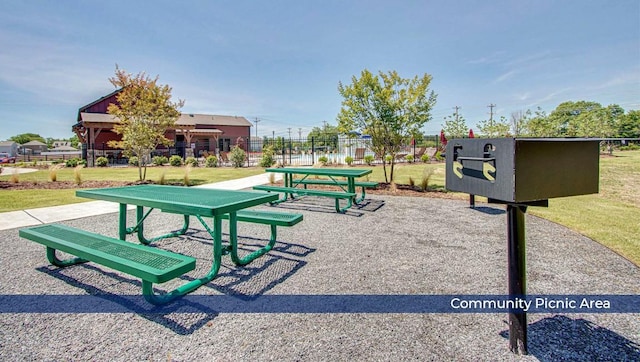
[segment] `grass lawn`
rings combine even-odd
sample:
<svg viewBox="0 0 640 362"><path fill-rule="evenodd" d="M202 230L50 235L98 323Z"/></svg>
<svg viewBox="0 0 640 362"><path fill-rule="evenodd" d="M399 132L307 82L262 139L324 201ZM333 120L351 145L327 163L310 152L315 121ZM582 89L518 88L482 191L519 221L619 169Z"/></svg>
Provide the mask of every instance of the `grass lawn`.
<svg viewBox="0 0 640 362"><path fill-rule="evenodd" d="M599 242L640 266L640 201L640 151L615 152L613 157L603 156L600 160L600 194L564 198L552 199L548 208L530 207L528 213L562 224ZM0 212L19 210L87 201L74 196L75 190L16 190L10 191L0 190ZM445 164L429 164L416 163L397 165L394 170L396 184L409 184L411 179L419 186L424 176L429 174L429 186L433 189L443 189L445 181ZM210 183L264 173L263 168L224 168L195 168L189 173L190 183L195 184ZM139 178L137 168L91 168L82 170L82 180L92 180L135 181ZM158 181L163 173L166 182L182 182L186 169L179 167L149 167L147 173L147 180ZM20 175L20 182L49 182L49 170L44 170ZM384 182L384 174L381 166L375 166L368 179L372 181ZM58 170L58 181L74 181L73 169ZM0 180L9 180L11 175L1 175ZM460 198L467 199L467 195L459 194ZM357 165L361 168L368 166Z"/></svg>
<svg viewBox="0 0 640 362"><path fill-rule="evenodd" d="M30 189L26 190L0 190L0 212L11 211L92 201L87 199L75 197L75 189ZM192 168L188 175L190 184L196 185L236 179L263 173L265 169L259 168L240 168L223 167L219 168ZM125 167L121 168L85 168L81 170L81 181L111 181L134 182L138 180L138 169L134 167ZM146 180L158 182L163 175L166 183L184 183L185 167L148 167ZM40 170L35 172L19 174L19 182L51 183L49 170ZM74 169L70 168L57 170L57 181L75 181ZM11 179L11 175L3 173L0 180L7 181Z"/></svg>

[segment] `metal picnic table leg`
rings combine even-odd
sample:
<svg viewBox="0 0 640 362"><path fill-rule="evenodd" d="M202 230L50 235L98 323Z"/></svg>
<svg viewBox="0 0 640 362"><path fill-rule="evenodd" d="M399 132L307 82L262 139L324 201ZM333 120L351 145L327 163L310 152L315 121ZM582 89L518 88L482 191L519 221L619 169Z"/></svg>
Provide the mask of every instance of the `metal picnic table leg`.
<svg viewBox="0 0 640 362"><path fill-rule="evenodd" d="M525 298L526 294L526 275L525 240L525 218L526 206L516 205L507 204L508 228L508 272L509 296L511 299L518 298ZM527 321L526 312L522 311L513 311L508 314L509 320L509 338L510 350L515 353L519 351L523 354L528 354L527 339Z"/></svg>
<svg viewBox="0 0 640 362"><path fill-rule="evenodd" d="M276 243L277 238L276 225L270 225L271 229L271 236L267 245L241 258L238 255L237 226L237 217L236 212L229 213L229 226L230 230L229 235L231 250L230 256L233 262L237 265L241 266L249 264L254 260L270 251Z"/></svg>
<svg viewBox="0 0 640 362"><path fill-rule="evenodd" d="M136 226L129 228L127 226L127 204L121 204L119 206L119 238L122 240L126 240L126 235L137 232L138 240L143 244L148 245L153 242L164 238L173 237L185 234L189 226L189 216L184 214L184 222L182 228L178 231L171 232L160 236L149 239L144 237L144 221L154 208L151 208L145 215L143 206L136 206Z"/></svg>
<svg viewBox="0 0 640 362"><path fill-rule="evenodd" d="M127 213L127 204L120 203L119 206L119 239L122 240L126 240L126 235L128 234L127 229L126 223Z"/></svg>
<svg viewBox="0 0 640 362"><path fill-rule="evenodd" d="M206 223L200 216L196 216L208 232L213 238L213 259L210 271L204 276L187 283L166 294L158 295L153 290L153 283L142 280L143 295L147 301L155 305L167 303L181 296L188 294L201 286L210 282L215 278L221 265L222 251L222 220L221 216L217 215L213 219L213 229L209 227Z"/></svg>

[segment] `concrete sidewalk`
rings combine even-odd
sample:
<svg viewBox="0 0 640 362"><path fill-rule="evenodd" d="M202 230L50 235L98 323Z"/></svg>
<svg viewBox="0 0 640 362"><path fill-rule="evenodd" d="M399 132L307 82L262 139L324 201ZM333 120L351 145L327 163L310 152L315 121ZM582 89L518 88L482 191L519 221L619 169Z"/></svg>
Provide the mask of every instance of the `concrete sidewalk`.
<svg viewBox="0 0 640 362"><path fill-rule="evenodd" d="M0 213L0 230L4 230L28 226L61 221L118 212L119 208L118 204L112 202L102 201L92 201L58 206L22 210L10 212ZM270 174L266 173L249 177L198 186L193 187L238 190L250 188L257 185L269 183ZM281 174L274 174L276 181L282 178Z"/></svg>

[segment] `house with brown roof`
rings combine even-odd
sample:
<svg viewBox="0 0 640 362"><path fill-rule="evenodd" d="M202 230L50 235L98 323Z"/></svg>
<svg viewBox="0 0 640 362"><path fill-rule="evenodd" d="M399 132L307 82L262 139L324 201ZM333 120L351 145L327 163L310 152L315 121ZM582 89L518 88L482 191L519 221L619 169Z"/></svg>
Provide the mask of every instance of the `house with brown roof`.
<svg viewBox="0 0 640 362"><path fill-rule="evenodd" d="M250 134L251 123L245 117L203 114L181 114L174 127L165 132L165 137L174 141L174 146L159 148L156 153L169 156L175 154L185 157L192 155L198 156L205 151L209 153L227 152L236 144L247 145ZM121 136L112 131L113 127L118 121L115 117L107 113L108 104L118 104L117 97L121 90L117 90L110 94L79 108L76 124L71 127L82 143L83 157L91 165L94 158L99 156L118 157L121 152L108 146L108 142L112 140L120 140Z"/></svg>

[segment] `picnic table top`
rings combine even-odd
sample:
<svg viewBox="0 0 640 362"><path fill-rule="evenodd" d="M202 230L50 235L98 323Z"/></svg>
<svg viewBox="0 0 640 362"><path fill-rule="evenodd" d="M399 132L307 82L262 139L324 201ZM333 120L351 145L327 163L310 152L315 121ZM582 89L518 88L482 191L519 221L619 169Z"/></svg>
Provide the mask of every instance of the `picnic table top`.
<svg viewBox="0 0 640 362"><path fill-rule="evenodd" d="M304 168L286 167L284 168L268 168L264 170L268 172L284 173L293 174L320 175L328 176L351 177L361 177L366 175L372 173L372 169L344 168Z"/></svg>
<svg viewBox="0 0 640 362"><path fill-rule="evenodd" d="M177 186L153 185L136 185L131 186L83 190L76 191L76 196L93 199L109 201L125 204L150 207L187 215L211 216L220 215L277 200L277 194L254 191L242 191L215 189L206 189Z"/></svg>

